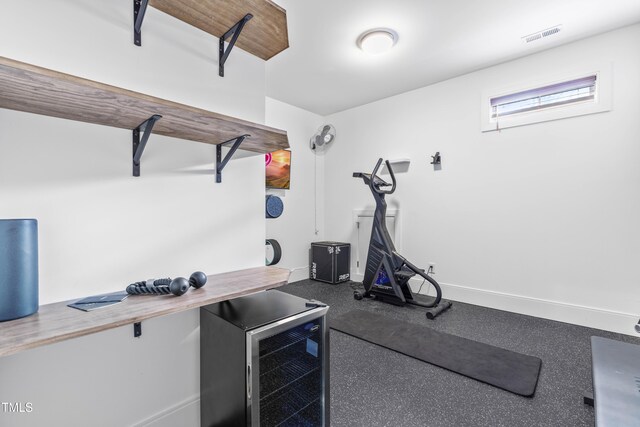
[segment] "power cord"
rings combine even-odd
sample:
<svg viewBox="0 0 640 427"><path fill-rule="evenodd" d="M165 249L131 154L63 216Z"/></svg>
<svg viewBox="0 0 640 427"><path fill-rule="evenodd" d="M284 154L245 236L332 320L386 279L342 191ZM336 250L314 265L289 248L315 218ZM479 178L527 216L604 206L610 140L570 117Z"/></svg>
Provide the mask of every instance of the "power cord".
<svg viewBox="0 0 640 427"><path fill-rule="evenodd" d="M430 266L426 273L428 275L433 274L433 268L434 267ZM420 286L418 292L419 295L421 292L421 290L426 281L426 279L423 279L423 281ZM427 289L427 293L426 293L428 296L431 286L431 281Z"/></svg>
<svg viewBox="0 0 640 427"><path fill-rule="evenodd" d="M426 279L423 279L423 282L421 284L417 293L420 294L421 292L421 290L423 286L426 281ZM428 294L429 289L428 287L427 292Z"/></svg>

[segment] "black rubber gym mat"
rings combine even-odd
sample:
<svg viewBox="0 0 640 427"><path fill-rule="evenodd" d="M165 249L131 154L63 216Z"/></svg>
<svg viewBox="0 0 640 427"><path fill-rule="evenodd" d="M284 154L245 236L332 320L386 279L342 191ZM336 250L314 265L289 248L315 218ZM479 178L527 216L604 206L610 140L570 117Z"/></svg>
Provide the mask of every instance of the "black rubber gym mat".
<svg viewBox="0 0 640 427"><path fill-rule="evenodd" d="M426 326L396 320L362 310L353 310L333 319L330 324L331 328L361 339L483 382L523 396L532 396L535 391L542 362L539 358L522 354L479 342L434 330Z"/></svg>

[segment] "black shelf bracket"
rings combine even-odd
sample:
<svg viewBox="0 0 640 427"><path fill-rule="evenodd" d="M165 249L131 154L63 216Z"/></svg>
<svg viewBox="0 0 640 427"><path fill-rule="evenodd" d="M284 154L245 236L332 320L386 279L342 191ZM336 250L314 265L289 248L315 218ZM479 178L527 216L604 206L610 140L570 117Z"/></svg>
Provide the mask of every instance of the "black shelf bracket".
<svg viewBox="0 0 640 427"><path fill-rule="evenodd" d="M133 176L138 177L140 176L140 161L150 135L154 125L162 116L156 114L147 119L132 131L133 135ZM142 132L142 139L141 135Z"/></svg>
<svg viewBox="0 0 640 427"><path fill-rule="evenodd" d="M239 21L225 33L220 37L219 42L219 76L224 78L224 65L240 34L244 26L249 20L253 18L253 14L247 14ZM229 37L232 37L227 48L225 52L225 42Z"/></svg>
<svg viewBox="0 0 640 427"><path fill-rule="evenodd" d="M217 145L216 148L216 182L221 183L222 176L222 172L228 162L245 138L251 136L248 134L246 134L230 140ZM226 156L222 160L222 146L227 144L233 144L230 149Z"/></svg>
<svg viewBox="0 0 640 427"><path fill-rule="evenodd" d="M137 338L141 336L142 334L141 322L137 322L133 324L134 328L134 338Z"/></svg>
<svg viewBox="0 0 640 427"><path fill-rule="evenodd" d="M141 29L144 18L148 4L148 0L133 0L134 20L134 44L137 46L141 46Z"/></svg>

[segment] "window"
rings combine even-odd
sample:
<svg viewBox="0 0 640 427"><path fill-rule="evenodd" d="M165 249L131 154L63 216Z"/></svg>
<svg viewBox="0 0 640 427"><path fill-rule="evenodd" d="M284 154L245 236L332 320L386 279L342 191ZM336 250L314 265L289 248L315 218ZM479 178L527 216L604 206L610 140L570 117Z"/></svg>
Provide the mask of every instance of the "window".
<svg viewBox="0 0 640 427"><path fill-rule="evenodd" d="M560 83L507 95L493 98L490 100L492 109L491 110L493 119L510 115L529 112L577 102L594 101L595 98L597 75L590 76Z"/></svg>
<svg viewBox="0 0 640 427"><path fill-rule="evenodd" d="M483 116L482 131L489 131L576 116L595 113L610 110L611 99L610 82L610 73L604 67L601 71L579 75L535 85L531 84L497 92L483 94Z"/></svg>

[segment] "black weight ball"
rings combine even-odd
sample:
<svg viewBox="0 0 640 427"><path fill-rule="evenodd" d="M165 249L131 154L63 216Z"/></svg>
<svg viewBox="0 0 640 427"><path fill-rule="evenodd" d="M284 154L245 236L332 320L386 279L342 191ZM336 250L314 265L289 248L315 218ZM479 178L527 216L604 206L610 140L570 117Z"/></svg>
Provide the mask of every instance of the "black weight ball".
<svg viewBox="0 0 640 427"><path fill-rule="evenodd" d="M206 284L207 280L207 275L204 273L200 271L196 271L190 276L189 281L190 286L192 286L197 289L202 287Z"/></svg>
<svg viewBox="0 0 640 427"><path fill-rule="evenodd" d="M190 285L186 278L181 277L177 277L171 281L169 286L171 293L177 296L181 296L188 291Z"/></svg>

